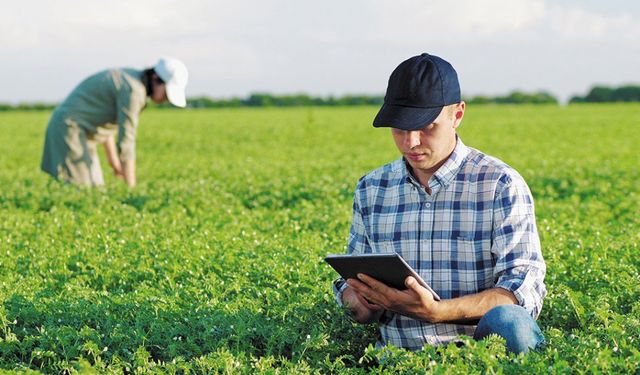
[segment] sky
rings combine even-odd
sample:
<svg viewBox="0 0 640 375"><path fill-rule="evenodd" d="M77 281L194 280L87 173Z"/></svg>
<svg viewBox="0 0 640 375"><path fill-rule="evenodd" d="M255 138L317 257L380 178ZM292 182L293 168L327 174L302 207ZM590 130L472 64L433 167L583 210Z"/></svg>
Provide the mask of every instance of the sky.
<svg viewBox="0 0 640 375"><path fill-rule="evenodd" d="M151 67L162 56L174 56L185 62L191 74L186 96L208 96L214 98L244 97L253 92L280 94L307 93L313 95L384 94L390 73L403 60L423 52L439 55L456 67L464 96L503 95L515 90L532 91L546 90L565 102L573 95L584 95L595 84L615 86L640 82L640 2L629 0L558 0L459 0L455 1L399 0L233 0L146 0L124 1L64 0L50 1L32 0L2 1L0 21L0 103L59 102L86 76L108 67Z"/></svg>

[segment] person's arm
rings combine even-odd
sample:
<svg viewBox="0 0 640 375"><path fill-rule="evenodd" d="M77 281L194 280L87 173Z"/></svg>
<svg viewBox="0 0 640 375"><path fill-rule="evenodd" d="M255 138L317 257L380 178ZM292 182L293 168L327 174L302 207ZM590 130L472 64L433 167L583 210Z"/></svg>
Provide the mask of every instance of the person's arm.
<svg viewBox="0 0 640 375"><path fill-rule="evenodd" d="M125 181L129 187L134 187L136 184L136 178L135 167L136 167L135 163L135 159L131 159L129 160L123 160L122 163L123 176Z"/></svg>
<svg viewBox="0 0 640 375"><path fill-rule="evenodd" d="M122 167L118 154L115 142L114 136L108 136L104 143L105 152L108 162L112 169L114 174L115 175L120 178L124 178Z"/></svg>
<svg viewBox="0 0 640 375"><path fill-rule="evenodd" d="M503 184L497 191L494 201L493 228L491 252L495 262L493 273L495 281L495 286L512 292L520 305L534 318L538 317L542 308L543 300L547 293L544 281L546 267L543 257L536 224L533 197L524 180L517 173L502 179Z"/></svg>
<svg viewBox="0 0 640 375"><path fill-rule="evenodd" d="M380 306L369 303L342 279L338 279L334 284L334 292L338 304L345 309L352 319L359 323L364 324L372 323L378 320L384 311ZM360 207L364 202L359 189L364 182L362 178L358 183L354 197L352 213L353 213L347 248L349 254L358 253L370 253L371 251L362 213Z"/></svg>
<svg viewBox="0 0 640 375"><path fill-rule="evenodd" d="M473 321L479 319L487 312L496 306L506 304L514 304L518 301L511 292L501 288L491 288L481 292L447 300L435 301L432 294L418 283L413 277L408 277L405 282L408 289L400 290L391 287L366 275L359 274L359 280L349 279L348 284L358 294L375 305L396 313L432 323Z"/></svg>
<svg viewBox="0 0 640 375"><path fill-rule="evenodd" d="M134 90L130 83L125 80L119 91L116 104L118 109L118 140L117 144L125 182L131 187L136 186L136 167L135 163L136 155L135 151L137 130L139 115L145 104L145 93L138 90Z"/></svg>

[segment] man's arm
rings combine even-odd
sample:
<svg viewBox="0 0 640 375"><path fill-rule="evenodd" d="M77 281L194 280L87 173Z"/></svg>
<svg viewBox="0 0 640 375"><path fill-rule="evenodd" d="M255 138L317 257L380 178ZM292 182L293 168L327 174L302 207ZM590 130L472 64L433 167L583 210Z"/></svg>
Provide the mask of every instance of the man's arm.
<svg viewBox="0 0 640 375"><path fill-rule="evenodd" d="M353 320L359 323L366 324L372 323L378 320L384 311L380 306L368 302L351 287L347 285L343 279L338 279L334 284L334 292L337 302L340 306L344 307ZM352 219L348 242L348 253L370 253L372 252L368 239L361 208L362 197L360 189L365 180L360 179L356 188L352 209Z"/></svg>
<svg viewBox="0 0 640 375"><path fill-rule="evenodd" d="M114 136L108 136L104 143L105 152L108 162L112 169L114 174L115 175L120 178L124 178L122 167L118 154L115 142Z"/></svg>
<svg viewBox="0 0 640 375"><path fill-rule="evenodd" d="M133 187L136 185L136 176L135 171L136 167L135 163L135 159L132 159L128 160L123 160L122 163L124 179L128 186Z"/></svg>
<svg viewBox="0 0 640 375"><path fill-rule="evenodd" d="M123 179L128 186L133 187L136 185L135 165L135 159L120 161L117 150L114 136L109 136L104 143L104 147L108 162L116 176Z"/></svg>
<svg viewBox="0 0 640 375"><path fill-rule="evenodd" d="M522 177L516 174L500 180L505 184L497 192L494 202L493 228L491 252L495 261L493 269L495 282L495 286L512 292L521 306L535 319L539 315L547 292L544 283L546 267L543 257L536 224L533 197L528 187Z"/></svg>
<svg viewBox="0 0 640 375"><path fill-rule="evenodd" d="M384 309L417 319L433 323L475 321L479 319L487 312L498 305L511 304L516 304L517 300L512 292L501 288L491 288L481 292L447 300L435 301L432 294L418 283L413 277L408 277L405 282L408 289L400 290L391 287L366 275L359 274L359 280L349 278L348 285L358 294L375 306L380 306Z"/></svg>
<svg viewBox="0 0 640 375"><path fill-rule="evenodd" d="M136 167L135 163L136 155L135 150L137 129L140 113L145 104L146 96L142 91L135 89L137 86L128 83L122 85L119 90L117 99L118 119L118 139L117 143L125 182L131 187L136 186Z"/></svg>

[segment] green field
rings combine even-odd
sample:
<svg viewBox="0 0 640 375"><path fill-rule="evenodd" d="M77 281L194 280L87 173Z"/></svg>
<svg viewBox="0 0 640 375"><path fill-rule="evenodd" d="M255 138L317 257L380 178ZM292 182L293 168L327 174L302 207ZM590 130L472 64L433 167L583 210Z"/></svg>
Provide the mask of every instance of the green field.
<svg viewBox="0 0 640 375"><path fill-rule="evenodd" d="M549 292L539 322L548 342L544 350L519 356L506 353L502 339L495 338L458 347L427 348L417 354L397 349L382 353L368 346L375 341L376 327L351 324L333 301L330 285L336 274L322 261L324 254L344 251L350 222L353 189L359 176L399 156L388 130L371 128L374 107L344 108L248 109L174 111L149 109L142 114L138 138L138 186L131 191L109 174L105 191L81 190L56 182L38 170L48 112L0 112L0 371L31 370L53 373L81 371L157 373L482 373L640 373L640 106L632 105L516 106L468 106L460 133L466 144L505 160L525 177L536 200L538 225L548 269L546 281Z"/></svg>

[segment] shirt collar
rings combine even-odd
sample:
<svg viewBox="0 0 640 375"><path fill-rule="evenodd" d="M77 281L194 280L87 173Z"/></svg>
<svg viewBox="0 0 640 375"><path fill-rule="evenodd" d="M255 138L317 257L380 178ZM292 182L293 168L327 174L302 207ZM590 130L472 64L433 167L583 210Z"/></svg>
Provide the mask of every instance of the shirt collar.
<svg viewBox="0 0 640 375"><path fill-rule="evenodd" d="M469 153L469 149L462 141L458 135L456 135L456 145L452 153L442 166L434 173L430 180L430 185L436 183L442 187L447 187L457 174L459 170ZM402 158L403 164L403 173L406 177L406 181L413 183L419 186L419 182L411 174L408 168L406 159ZM431 186L429 187L433 188L436 186Z"/></svg>

